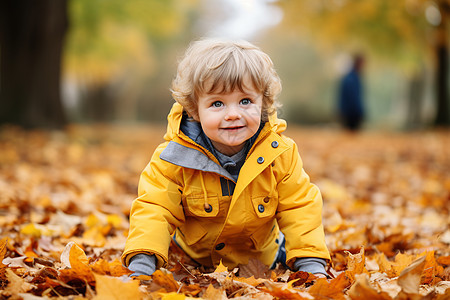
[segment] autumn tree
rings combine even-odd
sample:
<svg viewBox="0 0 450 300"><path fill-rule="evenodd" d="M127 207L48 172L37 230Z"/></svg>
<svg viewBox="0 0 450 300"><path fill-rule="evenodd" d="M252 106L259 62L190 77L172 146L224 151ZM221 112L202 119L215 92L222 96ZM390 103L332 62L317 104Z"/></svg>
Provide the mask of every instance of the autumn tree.
<svg viewBox="0 0 450 300"><path fill-rule="evenodd" d="M11 123L27 127L45 127L58 128L64 126L66 119L60 98L60 85L61 61L64 39L68 23L67 16L67 0L49 0L31 1L21 0L1 0L0 6L0 123Z"/></svg>
<svg viewBox="0 0 450 300"><path fill-rule="evenodd" d="M405 71L413 80L424 64L432 65L435 73L435 99L436 115L434 125L445 126L450 126L448 79L448 26L449 4L447 0L442 0L430 2L424 0L398 1L383 0L379 1L301 1L283 0L278 2L285 14L283 23L286 28L294 28L298 34L310 37L326 48L345 50L351 52L356 50L364 51L371 56L397 66Z"/></svg>
<svg viewBox="0 0 450 300"><path fill-rule="evenodd" d="M74 117L81 121L108 121L112 120L133 121L141 114L147 119L161 113L161 106L166 103L159 101L163 92L165 97L169 97L170 78L166 83L162 80L172 76L171 65L175 65L176 55L173 49L183 48L192 35L191 30L199 0L170 0L166 1L152 0L147 1L99 0L79 0L70 2L71 29L69 31L65 56L65 76L78 91L77 107L78 115ZM169 106L171 101L166 101Z"/></svg>

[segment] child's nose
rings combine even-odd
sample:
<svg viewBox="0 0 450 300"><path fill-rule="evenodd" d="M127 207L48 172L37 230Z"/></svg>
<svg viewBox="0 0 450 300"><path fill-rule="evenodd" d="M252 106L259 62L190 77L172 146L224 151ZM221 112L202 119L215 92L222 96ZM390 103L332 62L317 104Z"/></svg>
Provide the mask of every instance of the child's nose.
<svg viewBox="0 0 450 300"><path fill-rule="evenodd" d="M239 108L235 106L230 106L229 108L228 106L227 112L225 118L226 120L230 120L239 119L242 117Z"/></svg>

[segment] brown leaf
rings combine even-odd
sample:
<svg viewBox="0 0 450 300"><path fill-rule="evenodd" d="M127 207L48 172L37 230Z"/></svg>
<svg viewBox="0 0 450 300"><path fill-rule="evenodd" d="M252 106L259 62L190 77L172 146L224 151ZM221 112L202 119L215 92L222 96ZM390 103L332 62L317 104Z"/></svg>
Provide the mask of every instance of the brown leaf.
<svg viewBox="0 0 450 300"><path fill-rule="evenodd" d="M291 274L288 279L288 282L291 282L295 280L292 285L295 286L300 286L304 284L312 283L316 278L314 275L307 272L299 271L296 272Z"/></svg>
<svg viewBox="0 0 450 300"><path fill-rule="evenodd" d="M10 295L17 295L20 293L25 293L29 291L34 287L30 284L26 282L20 277L15 274L12 270L8 269L6 269L6 277L9 283L5 289L5 292Z"/></svg>
<svg viewBox="0 0 450 300"><path fill-rule="evenodd" d="M243 265L239 265L239 276L242 277L249 277L253 276L255 278L266 278L266 279L270 277L269 267L264 264L259 260L254 258L251 258L248 263L249 264Z"/></svg>

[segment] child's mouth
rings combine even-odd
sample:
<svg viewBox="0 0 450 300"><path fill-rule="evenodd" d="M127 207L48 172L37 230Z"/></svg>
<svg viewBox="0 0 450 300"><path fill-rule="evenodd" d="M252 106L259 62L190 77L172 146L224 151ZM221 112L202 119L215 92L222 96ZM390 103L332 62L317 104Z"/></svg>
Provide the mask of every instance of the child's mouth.
<svg viewBox="0 0 450 300"><path fill-rule="evenodd" d="M245 127L246 126L233 126L235 127L230 127L222 128L222 130L232 131L236 131Z"/></svg>

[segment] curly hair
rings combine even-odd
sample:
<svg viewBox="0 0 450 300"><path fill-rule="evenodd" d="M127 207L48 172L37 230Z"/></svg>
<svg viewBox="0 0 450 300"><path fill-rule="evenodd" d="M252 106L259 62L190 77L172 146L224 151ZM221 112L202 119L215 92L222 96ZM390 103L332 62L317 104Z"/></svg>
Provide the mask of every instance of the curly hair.
<svg viewBox="0 0 450 300"><path fill-rule="evenodd" d="M228 93L237 89L244 91L244 81L249 78L255 88L263 94L262 114L261 121L267 121L268 117L275 112L280 105L276 100L281 91L281 81L269 56L254 45L246 41L233 41L213 39L203 39L191 43L184 56L179 63L176 76L173 81L171 90L173 98L182 105L188 114L195 118L197 117L197 103L199 95L213 93Z"/></svg>

